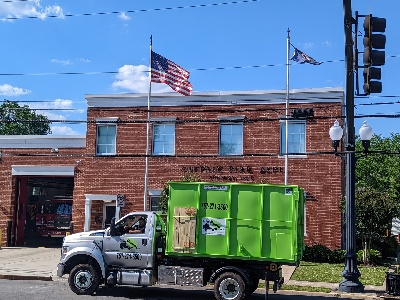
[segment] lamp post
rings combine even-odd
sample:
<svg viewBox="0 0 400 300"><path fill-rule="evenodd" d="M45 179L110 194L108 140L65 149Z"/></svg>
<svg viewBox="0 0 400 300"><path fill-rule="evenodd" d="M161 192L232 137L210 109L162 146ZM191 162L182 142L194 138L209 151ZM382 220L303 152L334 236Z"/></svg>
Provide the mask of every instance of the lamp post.
<svg viewBox="0 0 400 300"><path fill-rule="evenodd" d="M334 125L330 128L329 133L330 137L332 141L332 146L334 147L335 155L337 155L337 149L342 138L343 134L343 128L338 124L340 123L336 120L334 123Z"/></svg>
<svg viewBox="0 0 400 300"><path fill-rule="evenodd" d="M359 134L362 141L362 144L364 148L364 152L367 153L370 146L370 141L372 137L373 132L371 127L370 127L366 121L364 121L363 124L359 130Z"/></svg>
<svg viewBox="0 0 400 300"><path fill-rule="evenodd" d="M362 292L365 288L358 279L361 275L357 267L356 241L355 230L355 160L354 145L347 145L345 150L351 150L345 153L346 157L346 170L347 168L346 177L346 227L345 246L346 250L345 261L345 267L342 273L344 280L339 285L339 290L346 292ZM329 133L334 149L335 155L338 155L337 150L340 141L343 135L343 130L338 121L336 120L331 128L330 127ZM370 145L370 140L372 137L372 129L365 120L359 131L365 153L367 153ZM350 162L351 166L348 165Z"/></svg>

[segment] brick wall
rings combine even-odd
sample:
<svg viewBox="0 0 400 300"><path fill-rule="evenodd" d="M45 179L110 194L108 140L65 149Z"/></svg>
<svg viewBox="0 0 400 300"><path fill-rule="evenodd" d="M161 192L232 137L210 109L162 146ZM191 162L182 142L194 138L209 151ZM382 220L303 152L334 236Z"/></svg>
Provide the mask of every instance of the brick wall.
<svg viewBox="0 0 400 300"><path fill-rule="evenodd" d="M5 246L7 241L7 225L8 221L12 221L15 226L14 217L16 213L15 209L17 190L18 190L16 176L12 176L12 165L27 166L39 166L43 165L48 166L62 166L71 165L75 166L77 160L83 161L84 152L83 148L69 148L59 149L59 153L55 154L51 154L50 149L11 149L1 149L0 174L0 228L2 232L2 241L1 246ZM80 171L81 167L78 164L75 169L75 184L79 186L81 185Z"/></svg>
<svg viewBox="0 0 400 300"><path fill-rule="evenodd" d="M153 156L149 158L149 189L162 189L164 183L170 180L180 180L185 172L190 171L199 173L204 181L230 181L280 184L284 182L284 174L285 158L278 156L280 135L279 115L284 114L284 105L274 105L271 111L271 105L247 105L231 107L212 106L202 107L152 107L151 118L177 116L175 153L178 157L169 157ZM145 159L146 125L147 113L144 108L124 108L117 108L88 109L88 119L86 157L83 168L84 175L80 174L74 192L74 215L75 227L77 231L83 230L84 194L125 194L126 205L122 210L122 215L130 211L143 210ZM288 159L289 167L288 177L289 183L301 186L307 192L306 217L306 244L319 243L324 244L333 249L341 247L341 221L340 204L342 173L341 160L332 154L310 154L305 157ZM333 123L332 119L324 117L341 115L340 105L321 103L314 103L315 117L307 121L306 144L306 151L310 153L327 152L332 151L331 143L328 132ZM246 117L243 136L244 156L218 157L219 124L217 116L234 116L240 115ZM117 134L117 155L112 157L95 157L96 118L118 117ZM309 103L305 107L312 107Z"/></svg>

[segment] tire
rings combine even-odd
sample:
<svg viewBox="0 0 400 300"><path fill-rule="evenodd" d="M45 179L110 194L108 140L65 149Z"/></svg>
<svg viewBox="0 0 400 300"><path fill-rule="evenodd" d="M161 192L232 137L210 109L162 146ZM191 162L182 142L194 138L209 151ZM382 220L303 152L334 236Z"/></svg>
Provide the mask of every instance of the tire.
<svg viewBox="0 0 400 300"><path fill-rule="evenodd" d="M97 289L99 285L100 278L99 273L92 265L84 264L79 264L72 269L69 276L69 285L71 289L75 294L80 295L90 295L94 293Z"/></svg>
<svg viewBox="0 0 400 300"><path fill-rule="evenodd" d="M250 285L248 287L248 291L247 295L250 295L254 293L257 289L259 284L258 279Z"/></svg>
<svg viewBox="0 0 400 300"><path fill-rule="evenodd" d="M243 300L246 295L246 285L244 281L241 276L236 273L227 272L220 275L216 280L214 286L214 293L217 300Z"/></svg>

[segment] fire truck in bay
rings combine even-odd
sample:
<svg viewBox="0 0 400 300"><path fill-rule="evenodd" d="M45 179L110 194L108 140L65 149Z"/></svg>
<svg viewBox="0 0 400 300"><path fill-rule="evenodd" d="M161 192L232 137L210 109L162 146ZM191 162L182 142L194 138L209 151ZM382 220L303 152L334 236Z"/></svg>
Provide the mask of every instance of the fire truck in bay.
<svg viewBox="0 0 400 300"><path fill-rule="evenodd" d="M46 200L38 204L37 208L36 219L36 225L39 235L45 237L65 237L67 232L71 232L72 204L72 198L58 198L56 197L50 200Z"/></svg>

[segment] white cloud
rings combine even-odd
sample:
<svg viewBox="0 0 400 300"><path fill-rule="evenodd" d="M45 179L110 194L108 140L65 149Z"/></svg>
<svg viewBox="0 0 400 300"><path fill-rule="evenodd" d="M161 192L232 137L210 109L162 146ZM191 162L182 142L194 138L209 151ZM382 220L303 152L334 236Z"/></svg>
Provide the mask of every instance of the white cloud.
<svg viewBox="0 0 400 300"><path fill-rule="evenodd" d="M69 60L63 60L55 59L51 59L51 62L64 65L69 65L73 63Z"/></svg>
<svg viewBox="0 0 400 300"><path fill-rule="evenodd" d="M60 6L56 5L47 6L43 7L41 4L41 0L32 0L30 1L26 1L20 2L16 1L12 2L0 2L0 18L3 17L1 20L6 21L12 21L12 19L6 19L9 18L17 18L34 17L39 18L43 20L50 16L56 16L60 18L64 18L63 10Z"/></svg>
<svg viewBox="0 0 400 300"><path fill-rule="evenodd" d="M83 58L80 58L79 61L85 63L91 63L91 60Z"/></svg>
<svg viewBox="0 0 400 300"><path fill-rule="evenodd" d="M86 112L84 109L74 109L73 106L74 104L72 100L62 99L57 99L53 101L43 102L44 101L35 102L31 102L27 104L31 109L41 109L37 112L49 118L49 120L59 120L63 121L68 119L68 116L72 114L75 119L77 114L82 114Z"/></svg>
<svg viewBox="0 0 400 300"><path fill-rule="evenodd" d="M309 43L304 43L304 49L309 49L314 47L314 44L311 42L307 42Z"/></svg>
<svg viewBox="0 0 400 300"><path fill-rule="evenodd" d="M124 21L128 21L131 20L131 16L130 18L125 12L123 12L119 14L118 18Z"/></svg>
<svg viewBox="0 0 400 300"><path fill-rule="evenodd" d="M19 96L31 93L31 91L26 89L15 87L14 87L9 84L2 84L4 85L0 85L0 95L7 96Z"/></svg>
<svg viewBox="0 0 400 300"><path fill-rule="evenodd" d="M322 45L330 48L331 46L332 48L332 42L327 40L323 42Z"/></svg>
<svg viewBox="0 0 400 300"><path fill-rule="evenodd" d="M44 102L40 101L41 102L33 102L29 103L29 106L34 109L39 109L37 108L44 109L72 109L73 105L73 101L72 100L62 99L57 99L53 101Z"/></svg>
<svg viewBox="0 0 400 300"><path fill-rule="evenodd" d="M112 85L112 88L117 89L122 89L127 90L132 92L143 93L148 92L149 88L149 70L148 66L142 65L125 65L118 69L119 73L115 76L115 80ZM156 93L167 92L171 92L172 90L168 85L156 83L152 83L152 92Z"/></svg>
<svg viewBox="0 0 400 300"><path fill-rule="evenodd" d="M79 135L79 133L74 130L70 127L66 126L56 126L50 125L50 128L53 135Z"/></svg>

